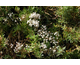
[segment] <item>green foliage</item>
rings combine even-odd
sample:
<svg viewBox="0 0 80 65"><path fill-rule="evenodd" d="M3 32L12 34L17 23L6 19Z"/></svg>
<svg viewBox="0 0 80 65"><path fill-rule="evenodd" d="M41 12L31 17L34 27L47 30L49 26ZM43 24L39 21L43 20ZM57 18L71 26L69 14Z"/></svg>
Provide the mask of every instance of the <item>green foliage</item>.
<svg viewBox="0 0 80 65"><path fill-rule="evenodd" d="M73 51L71 50L75 49L76 45L79 45L80 41L80 28L79 23L80 19L79 12L80 7L74 6L62 6L58 7L52 6L22 6L24 7L18 6L0 6L0 51L4 52L2 53L0 52L1 55L3 59L20 58L37 58L39 59L44 58L48 59L52 58L52 59L54 58L73 59L71 58L75 59L80 58L80 51L78 50ZM30 20L39 21L39 27L35 27L36 25L29 26L29 24L27 24L27 22L30 18L31 13L32 13L34 12L38 13L38 16L40 13L40 19L37 19L37 20L33 18ZM49 33L49 35L46 39L41 37L42 33L41 35L38 35L38 30L43 29L41 25L46 26L47 30L39 32L41 33L43 32L45 36L45 38ZM43 40L47 40L47 42L43 43L45 45L42 45ZM49 40L50 34L50 33L53 35L51 35L52 40ZM54 32L58 32L59 34L59 36L54 35L57 34ZM17 49L17 45L20 45L20 47L18 47L22 49ZM66 48L68 50L70 50L70 52L66 52ZM18 52L14 52L14 51L16 48ZM52 43L53 39L55 44ZM47 32L48 32L47 35L45 35L46 33ZM35 25L37 23L36 21ZM57 42L59 43L56 43ZM41 47L42 46L44 47Z"/></svg>
<svg viewBox="0 0 80 65"><path fill-rule="evenodd" d="M65 53L64 49L65 51L65 47L61 48L60 46L59 49L57 53L57 56L62 55L64 54L62 53Z"/></svg>
<svg viewBox="0 0 80 65"><path fill-rule="evenodd" d="M6 55L2 58L5 59L12 59L10 55L8 55L10 54Z"/></svg>
<svg viewBox="0 0 80 65"><path fill-rule="evenodd" d="M76 26L74 25L78 23L80 19L79 18L79 11L78 7L74 6L75 7L71 6L66 6L68 7L64 6L61 6L57 11L58 16L62 18L58 21L63 21L68 23L68 25L72 26Z"/></svg>

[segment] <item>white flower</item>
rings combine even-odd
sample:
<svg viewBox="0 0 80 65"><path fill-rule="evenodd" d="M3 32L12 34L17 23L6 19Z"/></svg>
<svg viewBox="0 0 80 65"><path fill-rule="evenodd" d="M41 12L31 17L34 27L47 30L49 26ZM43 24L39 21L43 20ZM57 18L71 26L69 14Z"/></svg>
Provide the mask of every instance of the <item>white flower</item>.
<svg viewBox="0 0 80 65"><path fill-rule="evenodd" d="M50 47L49 49L51 50L53 48Z"/></svg>
<svg viewBox="0 0 80 65"><path fill-rule="evenodd" d="M57 32L54 33L55 36L59 36L59 33Z"/></svg>
<svg viewBox="0 0 80 65"><path fill-rule="evenodd" d="M38 30L38 32L41 32L41 30Z"/></svg>
<svg viewBox="0 0 80 65"><path fill-rule="evenodd" d="M42 38L46 37L44 36L46 35L42 35Z"/></svg>
<svg viewBox="0 0 80 65"><path fill-rule="evenodd" d="M41 46L43 49L47 48L46 44L42 43L41 42Z"/></svg>
<svg viewBox="0 0 80 65"><path fill-rule="evenodd" d="M16 46L14 50L15 53L18 53L19 51L23 46L24 45L18 42L16 42Z"/></svg>
<svg viewBox="0 0 80 65"><path fill-rule="evenodd" d="M57 52L55 51L57 50L53 50L53 53Z"/></svg>
<svg viewBox="0 0 80 65"><path fill-rule="evenodd" d="M53 44L57 44L56 43L54 40Z"/></svg>
<svg viewBox="0 0 80 65"><path fill-rule="evenodd" d="M41 26L45 29L47 27L44 25Z"/></svg>
<svg viewBox="0 0 80 65"><path fill-rule="evenodd" d="M42 31L43 35L45 32L46 31Z"/></svg>
<svg viewBox="0 0 80 65"><path fill-rule="evenodd" d="M22 21L20 17L19 19L21 21Z"/></svg>
<svg viewBox="0 0 80 65"><path fill-rule="evenodd" d="M25 15L22 15L21 18L24 19L25 17Z"/></svg>
<svg viewBox="0 0 80 65"><path fill-rule="evenodd" d="M51 36L50 35L49 40L52 40Z"/></svg>
<svg viewBox="0 0 80 65"><path fill-rule="evenodd" d="M27 24L32 22L32 20L30 18L27 22Z"/></svg>
<svg viewBox="0 0 80 65"><path fill-rule="evenodd" d="M29 26L32 27L32 24L30 22Z"/></svg>
<svg viewBox="0 0 80 65"><path fill-rule="evenodd" d="M27 22L27 25L29 22L29 26L33 27L31 26L34 25L34 27L39 27L39 21L38 20L34 20L33 18L33 20L29 19Z"/></svg>
<svg viewBox="0 0 80 65"><path fill-rule="evenodd" d="M26 18L24 17L23 15L22 19Z"/></svg>
<svg viewBox="0 0 80 65"><path fill-rule="evenodd" d="M17 20L14 21L17 22Z"/></svg>
<svg viewBox="0 0 80 65"><path fill-rule="evenodd" d="M40 14L35 13L37 12L32 12L34 13L30 14L29 18L40 19Z"/></svg>
<svg viewBox="0 0 80 65"><path fill-rule="evenodd" d="M39 21L38 20L34 20L33 18L32 22L34 26L35 27L39 27Z"/></svg>
<svg viewBox="0 0 80 65"><path fill-rule="evenodd" d="M12 11L12 13L8 13L8 16L11 17L13 13Z"/></svg>
<svg viewBox="0 0 80 65"><path fill-rule="evenodd" d="M36 12L32 12L34 13L30 14L29 18L34 18L34 17L36 14Z"/></svg>
<svg viewBox="0 0 80 65"><path fill-rule="evenodd" d="M48 36L45 36L46 39L48 39Z"/></svg>
<svg viewBox="0 0 80 65"><path fill-rule="evenodd" d="M15 48L14 51L16 53L20 52L19 51L19 50Z"/></svg>
<svg viewBox="0 0 80 65"><path fill-rule="evenodd" d="M27 49L28 45L27 43L25 47L26 47Z"/></svg>
<svg viewBox="0 0 80 65"><path fill-rule="evenodd" d="M10 46L12 49L14 45L11 43Z"/></svg>
<svg viewBox="0 0 80 65"><path fill-rule="evenodd" d="M7 20L8 19L4 19L5 23Z"/></svg>

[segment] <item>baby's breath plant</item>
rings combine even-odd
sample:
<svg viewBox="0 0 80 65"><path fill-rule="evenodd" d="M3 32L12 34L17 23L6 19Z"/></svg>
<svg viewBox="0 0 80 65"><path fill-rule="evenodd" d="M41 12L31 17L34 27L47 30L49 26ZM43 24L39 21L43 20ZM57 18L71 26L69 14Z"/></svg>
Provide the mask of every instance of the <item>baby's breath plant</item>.
<svg viewBox="0 0 80 65"><path fill-rule="evenodd" d="M78 45L80 38L79 32L80 34L79 27L79 10L80 8L76 6L75 7L71 6L62 6L58 7L52 6L22 6L11 6L13 7L7 6L0 6L0 56L1 54L0 58L9 59L7 58L19 59L23 59L21 58L28 59L36 58L39 59L48 59L65 58L72 58L76 54L73 52L70 52L74 50L72 49L76 47L79 51L78 46ZM68 54L67 50L68 52L71 48L71 50ZM77 55L77 57L79 57L78 52Z"/></svg>

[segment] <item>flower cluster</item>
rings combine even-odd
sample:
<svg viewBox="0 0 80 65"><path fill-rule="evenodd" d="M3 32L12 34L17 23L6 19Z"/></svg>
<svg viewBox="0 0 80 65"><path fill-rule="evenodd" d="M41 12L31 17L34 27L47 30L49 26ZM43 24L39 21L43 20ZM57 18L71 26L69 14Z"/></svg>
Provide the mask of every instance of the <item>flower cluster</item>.
<svg viewBox="0 0 80 65"><path fill-rule="evenodd" d="M53 55L58 51L56 50L60 47L56 44L60 43L58 41L59 34L60 33L56 32L54 34L49 31L47 31L47 28L44 24L43 26L42 24L41 29L39 29L37 33L41 38L42 40L43 38L43 42L42 42L40 47L44 49L44 50L48 50L50 52L48 53L49 55L52 50L53 54ZM47 49L47 45L48 41L50 44L53 44L52 48L50 45L49 49Z"/></svg>
<svg viewBox="0 0 80 65"><path fill-rule="evenodd" d="M21 50L21 49L23 46L24 45L18 42L16 42L16 47L14 48L14 52L16 53L20 52L18 51Z"/></svg>
<svg viewBox="0 0 80 65"><path fill-rule="evenodd" d="M23 20L19 17L14 18L14 14L15 15L12 11L12 13L8 13L8 16L7 17L3 19L3 21L4 19L3 24L9 23L10 21L11 25L14 25L14 21L16 23L20 23L18 22ZM24 19L24 16L23 17ZM12 23L11 24L11 22L12 22Z"/></svg>
<svg viewBox="0 0 80 65"><path fill-rule="evenodd" d="M10 46L12 49L14 45L11 43Z"/></svg>
<svg viewBox="0 0 80 65"><path fill-rule="evenodd" d="M43 26L42 24L41 29L37 30L37 34L38 34L40 38L41 36L42 41L40 47L41 48L44 50L40 53L44 54L42 53L45 53L43 51L47 51L47 49L49 51L48 55L52 53L53 53L53 55L58 51L56 50L60 47L57 45L59 42L58 40L59 34L58 32L52 33L49 31L47 31L47 28L44 24ZM39 27L39 21L35 19L40 19L40 14L36 14L34 11L29 17L30 18L27 22L27 24L30 24L28 25L32 27L33 24L35 27ZM47 47L47 43L48 43L52 44L53 45L49 47L49 50ZM32 21L32 19L33 19L33 20Z"/></svg>
<svg viewBox="0 0 80 65"><path fill-rule="evenodd" d="M40 19L40 14L38 14L35 12L33 12L29 17L29 18L33 19L31 18L36 19Z"/></svg>
<svg viewBox="0 0 80 65"><path fill-rule="evenodd" d="M46 43L45 45L42 41L40 48L41 46L44 50L45 49L47 48Z"/></svg>
<svg viewBox="0 0 80 65"><path fill-rule="evenodd" d="M27 21L27 25L28 23L31 28L32 26L32 25L37 28L39 27L39 21L36 19L40 19L40 14L38 14L35 12L34 12L28 17L31 18Z"/></svg>
<svg viewBox="0 0 80 65"><path fill-rule="evenodd" d="M54 33L55 36L53 36L53 33L52 34L49 30L48 32L46 26L42 25L41 29L40 30L39 29L37 33L40 37L41 35L41 39L42 38L44 43L47 43L49 40L51 44L52 43L56 45L58 42L57 40L56 42L56 36L57 38L58 40L59 34L60 33L56 32Z"/></svg>
<svg viewBox="0 0 80 65"><path fill-rule="evenodd" d="M29 26L33 27L31 26L34 25L35 27L39 27L39 21L38 20L34 20L33 18L33 20L29 19L27 22L27 25L29 22Z"/></svg>
<svg viewBox="0 0 80 65"><path fill-rule="evenodd" d="M12 11L12 13L8 13L8 16L11 17L12 17L13 13Z"/></svg>

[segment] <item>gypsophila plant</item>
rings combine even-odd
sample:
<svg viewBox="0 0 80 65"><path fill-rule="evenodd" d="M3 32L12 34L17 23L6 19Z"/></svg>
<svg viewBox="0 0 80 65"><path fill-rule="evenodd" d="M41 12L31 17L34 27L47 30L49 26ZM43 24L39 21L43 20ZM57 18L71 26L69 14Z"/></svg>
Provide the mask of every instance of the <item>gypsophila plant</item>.
<svg viewBox="0 0 80 65"><path fill-rule="evenodd" d="M42 57L43 55L44 57L45 51L49 56L52 55L52 57L58 56L56 53L59 47L58 42L59 44L58 36L59 38L59 32L56 31L54 34L49 31L47 31L47 27L44 25L43 24L40 28L42 29L37 30L37 34L41 40L40 43L42 45L40 45ZM33 12L29 17L30 18L36 19L40 19L40 14L37 14ZM32 25L34 25L34 26L35 28L36 24L35 26L34 24L37 22L35 21L34 21L30 19L30 20L27 21L28 24L29 22L29 26L32 27ZM37 24L38 26L39 28L39 23ZM47 52L48 50L48 54ZM33 15L34 15L34 16L33 17Z"/></svg>
<svg viewBox="0 0 80 65"><path fill-rule="evenodd" d="M3 59L36 59L59 59L76 58L80 58L79 51L80 51L79 47L80 43L80 17L79 19L80 11L80 7L78 6L11 6L13 7L7 6L0 6L0 58Z"/></svg>

